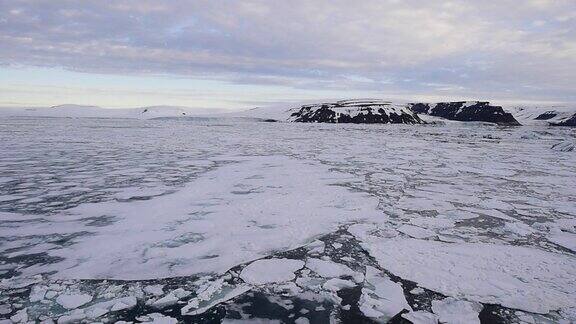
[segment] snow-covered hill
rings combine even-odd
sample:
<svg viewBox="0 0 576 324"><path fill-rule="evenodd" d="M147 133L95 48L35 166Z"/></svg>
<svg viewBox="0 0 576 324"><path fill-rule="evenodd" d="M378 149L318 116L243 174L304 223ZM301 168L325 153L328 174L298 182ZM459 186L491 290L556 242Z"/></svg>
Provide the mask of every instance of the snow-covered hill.
<svg viewBox="0 0 576 324"><path fill-rule="evenodd" d="M463 101L459 102L444 102L432 104L428 103L414 103L409 105L414 112L421 114L426 114L432 116L444 118L450 120L469 122L467 121L486 122L502 125L509 125L516 126L520 124L511 113L506 112L502 107L493 105L488 102L474 101L470 101L466 102Z"/></svg>
<svg viewBox="0 0 576 324"><path fill-rule="evenodd" d="M348 123L383 123L422 124L422 120L411 110L405 105L374 99L357 99L355 100L343 100L332 103L324 103L304 105L290 114L289 121L298 122Z"/></svg>
<svg viewBox="0 0 576 324"><path fill-rule="evenodd" d="M567 121L575 116L576 116L576 104L571 105L520 105L504 107L505 110L513 114L518 121L523 125L542 125L559 124Z"/></svg>
<svg viewBox="0 0 576 324"><path fill-rule="evenodd" d="M569 105L494 105L490 103L477 101L465 102L423 103L393 102L377 99L350 99L337 101L289 103L279 104L238 111L232 111L221 109L209 109L169 106L156 106L121 109L109 109L96 106L74 105L64 105L32 108L20 107L0 108L0 116L80 118L122 118L141 119L202 117L269 120L289 122L368 123L401 123L454 122L473 121L490 122L511 125L516 121L523 125L546 126L550 125L573 126L576 121L576 104Z"/></svg>
<svg viewBox="0 0 576 324"><path fill-rule="evenodd" d="M393 102L376 99L354 99L331 102L332 101L298 104L281 104L272 106L255 108L245 111L233 113L229 116L268 119L272 119L280 121L304 121L302 117L312 118L312 121L333 122L343 113L348 116L354 116L368 113L365 108L370 107L372 112L381 108L385 110L394 109L398 112L409 113L407 108L416 113L418 118L424 122L448 122L453 123L473 121L495 123L503 125L535 125L544 126L555 125L568 126L576 120L576 105L500 105L482 101L477 101L432 103L414 102L410 103ZM335 113L322 117L316 115L323 105ZM369 121L357 121L361 122L371 122Z"/></svg>

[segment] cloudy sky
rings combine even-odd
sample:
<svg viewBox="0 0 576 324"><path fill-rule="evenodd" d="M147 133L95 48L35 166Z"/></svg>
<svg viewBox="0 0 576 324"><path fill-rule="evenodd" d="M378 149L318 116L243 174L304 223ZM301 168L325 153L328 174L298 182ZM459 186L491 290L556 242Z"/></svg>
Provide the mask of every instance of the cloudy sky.
<svg viewBox="0 0 576 324"><path fill-rule="evenodd" d="M115 0L0 0L0 106L38 106L68 103L91 104L109 107L129 107L164 104L197 107L237 108L277 102L333 98L366 97L427 100L480 99L507 101L576 102L576 0L485 0L481 1L387 0L290 0L199 1Z"/></svg>

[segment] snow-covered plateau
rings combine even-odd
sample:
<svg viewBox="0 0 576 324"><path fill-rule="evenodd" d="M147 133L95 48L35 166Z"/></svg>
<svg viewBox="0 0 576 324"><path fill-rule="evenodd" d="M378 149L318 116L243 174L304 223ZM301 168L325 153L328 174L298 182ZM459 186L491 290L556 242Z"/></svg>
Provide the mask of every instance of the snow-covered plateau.
<svg viewBox="0 0 576 324"><path fill-rule="evenodd" d="M524 126L517 127L445 119L431 114L416 114L405 106L379 101L339 101L333 109L342 114L367 114L367 106L382 108L380 117L406 114L421 119L423 123L395 124L258 122L263 120L294 121L303 106L254 109L243 113L221 113L199 118L157 108L152 118L127 117L126 112L82 112L82 108L57 108L54 116L2 111L0 119L0 324L37 322L50 323L136 322L173 323L269 323L575 323L576 313L576 129L549 125L568 121L575 112L568 107L502 107ZM456 116L467 108L485 105L472 102L450 105L445 110ZM309 111L323 107L309 104Z"/></svg>

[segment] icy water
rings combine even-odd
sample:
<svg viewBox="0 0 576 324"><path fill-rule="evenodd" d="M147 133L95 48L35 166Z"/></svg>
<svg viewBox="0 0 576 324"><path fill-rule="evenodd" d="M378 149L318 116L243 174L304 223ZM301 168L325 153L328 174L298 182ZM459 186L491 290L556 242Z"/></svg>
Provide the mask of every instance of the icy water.
<svg viewBox="0 0 576 324"><path fill-rule="evenodd" d="M420 323L451 322L570 322L576 320L576 152L560 148L573 147L576 131L569 128L503 127L476 124L418 125L344 125L269 123L219 119L157 120L30 118L4 118L0 120L0 315L15 322L52 319L61 322L151 321L220 322L275 320L282 322L407 322Z"/></svg>

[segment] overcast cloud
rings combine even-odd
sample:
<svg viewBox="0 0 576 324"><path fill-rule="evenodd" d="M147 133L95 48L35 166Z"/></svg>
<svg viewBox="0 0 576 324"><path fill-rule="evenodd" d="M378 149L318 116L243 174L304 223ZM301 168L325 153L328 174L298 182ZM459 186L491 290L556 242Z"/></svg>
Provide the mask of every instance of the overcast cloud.
<svg viewBox="0 0 576 324"><path fill-rule="evenodd" d="M75 71L130 75L173 75L179 77L218 79L240 84L286 86L298 89L317 89L368 90L404 94L414 93L436 95L566 101L576 101L576 0L493 0L475 1L377 0L358 1L342 0L320 1L301 0L285 1L168 1L134 0L104 1L100 0L64 1L0 0L0 65L59 67Z"/></svg>

